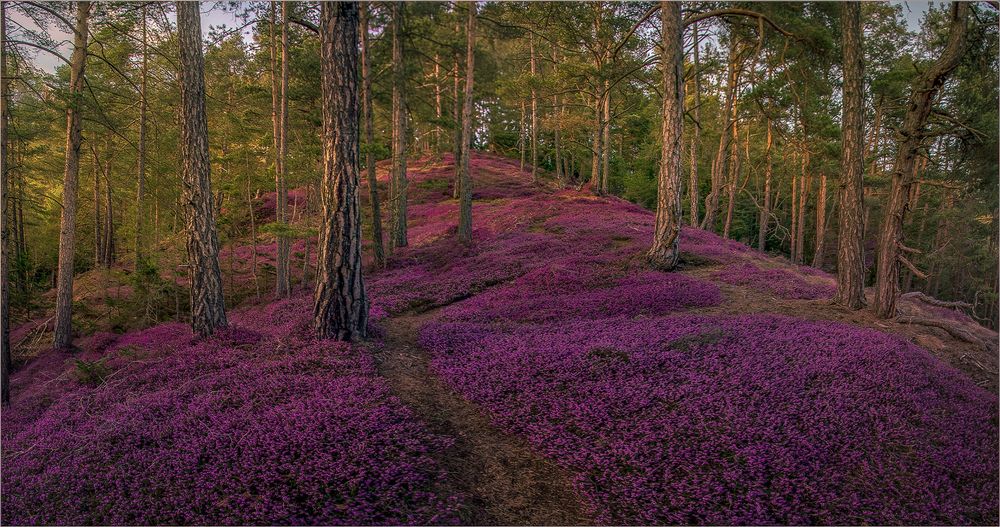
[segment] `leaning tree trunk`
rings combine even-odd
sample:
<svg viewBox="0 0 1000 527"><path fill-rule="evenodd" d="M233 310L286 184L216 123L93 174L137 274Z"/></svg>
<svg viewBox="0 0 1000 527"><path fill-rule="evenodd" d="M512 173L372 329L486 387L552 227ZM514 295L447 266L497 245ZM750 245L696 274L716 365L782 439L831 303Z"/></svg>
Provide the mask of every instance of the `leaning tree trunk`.
<svg viewBox="0 0 1000 527"><path fill-rule="evenodd" d="M64 174L59 246L54 345L58 348L69 348L72 343L72 306L74 261L76 244L76 218L78 179L82 138L81 112L86 58L87 52L88 22L91 6L89 0L76 3L76 19L74 31L74 50L71 58L69 92L70 100L66 113L67 118Z"/></svg>
<svg viewBox="0 0 1000 527"><path fill-rule="evenodd" d="M690 217L689 222L692 227L698 227L699 210L698 159L698 151L701 130L700 113L701 98L700 72L698 24L694 23L692 27L693 37L694 101L693 116L695 125L690 147L690 167L689 190Z"/></svg>
<svg viewBox="0 0 1000 527"><path fill-rule="evenodd" d="M663 102L661 167L658 178L658 190L654 237L652 246L646 255L653 267L664 270L673 270L679 261L679 236L682 219L681 192L681 169L684 91L683 56L683 28L681 18L681 4L677 2L663 1L661 5L662 39L662 80Z"/></svg>
<svg viewBox="0 0 1000 527"><path fill-rule="evenodd" d="M407 187L406 164L406 129L404 72L405 72L404 56L402 40L403 20L405 5L401 2L392 2L392 9L392 136L392 171L389 191L391 214L389 245L390 254L396 247L404 247L408 245L407 228Z"/></svg>
<svg viewBox="0 0 1000 527"><path fill-rule="evenodd" d="M711 168L711 185L709 193L705 199L705 215L702 220L701 228L707 230L714 231L719 210L720 194L725 183L730 153L731 129L735 124L732 118L738 79L735 38L728 51L730 56L728 67L727 83L723 113L724 126L720 135L719 146Z"/></svg>
<svg viewBox="0 0 1000 527"><path fill-rule="evenodd" d="M472 131L472 124L475 38L476 6L475 2L468 4L469 8L467 32L466 78L462 116L462 167L460 188L458 236L460 243L472 243L472 186L470 170Z"/></svg>
<svg viewBox="0 0 1000 527"><path fill-rule="evenodd" d="M385 257L383 245L382 223L374 153L373 149L374 141L374 128L372 110L372 101L370 53L368 38L368 22L370 6L370 2L362 2L360 10L360 49L362 65L362 111L364 116L367 148L365 155L365 160L370 199L372 210L372 230L374 261L376 268L385 267Z"/></svg>
<svg viewBox="0 0 1000 527"><path fill-rule="evenodd" d="M863 186L864 158L862 153L864 133L863 86L863 68L861 8L859 3L845 2L842 6L843 50L844 71L842 120L843 126L842 149L842 175L840 184L838 218L837 286L834 302L850 309L861 309L864 305L864 269L863 246L864 237L863 206ZM876 117L876 126L880 126L881 102Z"/></svg>
<svg viewBox="0 0 1000 527"><path fill-rule="evenodd" d="M890 318L896 316L896 304L899 294L899 267L902 263L917 274L922 275L903 253L914 251L904 245L903 226L905 215L910 206L909 202L910 188L914 182L915 162L926 136L925 127L935 99L948 76L960 63L966 45L967 21L970 8L968 2L952 2L951 7L951 19L948 41L939 59L919 76L912 90L899 134L901 138L894 163L890 189L878 245L878 256L874 310L879 318Z"/></svg>
<svg viewBox="0 0 1000 527"><path fill-rule="evenodd" d="M320 241L314 309L314 326L320 337L348 341L366 336L369 307L362 275L360 212L360 200L357 190L359 178L359 131L357 85L358 47L358 6L356 2L322 2L321 7L320 38L321 56L321 78L323 121L322 237Z"/></svg>
<svg viewBox="0 0 1000 527"><path fill-rule="evenodd" d="M194 332L201 336L211 335L216 329L227 325L221 274L218 259L218 239L214 214L214 206L211 183L207 120L205 105L204 63L199 2L177 2L177 17L181 72L181 147L183 194L186 216L187 248L191 277L191 322Z"/></svg>

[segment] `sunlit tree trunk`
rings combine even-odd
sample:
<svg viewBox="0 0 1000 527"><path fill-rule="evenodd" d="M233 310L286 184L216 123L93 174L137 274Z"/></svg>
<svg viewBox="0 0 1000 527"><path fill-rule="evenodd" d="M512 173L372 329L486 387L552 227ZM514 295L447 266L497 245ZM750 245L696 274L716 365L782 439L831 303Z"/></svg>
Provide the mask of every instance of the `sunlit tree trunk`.
<svg viewBox="0 0 1000 527"><path fill-rule="evenodd" d="M816 232L814 256L812 266L818 268L822 268L824 261L826 222L827 177L824 173L820 177L820 190L817 198L816 219Z"/></svg>
<svg viewBox="0 0 1000 527"><path fill-rule="evenodd" d="M689 195L690 217L689 222L692 227L698 226L699 212L698 155L698 151L700 144L701 122L700 112L701 98L700 71L698 23L694 23L692 27L693 37L694 99L693 117L695 122L690 148L690 164Z"/></svg>
<svg viewBox="0 0 1000 527"><path fill-rule="evenodd" d="M475 38L476 3L468 3L468 12L467 32L466 78L462 119L462 168L459 203L459 214L458 237L461 243L472 243L472 184L470 170L470 162L472 154L472 124Z"/></svg>
<svg viewBox="0 0 1000 527"><path fill-rule="evenodd" d="M661 16L662 52L661 58L663 103L661 164L658 179L657 205L653 243L647 255L652 267L664 270L673 270L679 261L679 236L682 219L681 194L681 167L684 93L683 56L683 29L681 17L681 3L662 1L660 11Z"/></svg>
<svg viewBox="0 0 1000 527"><path fill-rule="evenodd" d="M177 2L177 18L181 73L181 147L183 194L186 216L187 248L191 277L191 321L194 332L201 336L211 335L216 329L227 325L221 275L218 260L218 240L214 215L214 206L211 185L207 119L205 107L204 59L202 51L202 37L200 21L200 5L196 2Z"/></svg>
<svg viewBox="0 0 1000 527"><path fill-rule="evenodd" d="M531 125L531 174L533 182L537 182L538 148L538 105L537 88L535 87L537 71L537 65L534 42L534 37L532 33L529 39L530 57L531 89L531 113L530 117Z"/></svg>
<svg viewBox="0 0 1000 527"><path fill-rule="evenodd" d="M390 253L396 248L408 246L407 225L407 192L406 157L406 111L404 78L405 68L402 36L405 6L403 2L391 2L392 18L392 81L392 170L389 193L391 210L389 249Z"/></svg>
<svg viewBox="0 0 1000 527"><path fill-rule="evenodd" d="M840 184L838 218L837 287L834 302L850 309L860 309L865 305L863 240L864 234L863 209L863 177L865 160L862 151L867 155L868 145L862 145L864 135L863 52L863 37L861 17L861 7L859 3L846 2L842 5L843 59L844 79L842 93L842 172ZM873 139L880 125L882 102L880 98L872 134Z"/></svg>
<svg viewBox="0 0 1000 527"><path fill-rule="evenodd" d="M436 155L441 153L441 133L442 105L442 92L440 80L440 57L439 53L435 53L434 58L434 82L435 104L435 114L436 120L434 128L434 146Z"/></svg>
<svg viewBox="0 0 1000 527"><path fill-rule="evenodd" d="M732 118L734 111L737 84L738 80L736 39L734 38L730 46L728 66L727 82L723 112L723 120L724 124L720 137L719 146L711 169L711 186L710 191L705 200L705 207L706 211L700 227L714 232L719 209L720 195L723 188L728 170L732 129L735 125Z"/></svg>
<svg viewBox="0 0 1000 527"><path fill-rule="evenodd" d="M288 100L288 64L289 60L288 39L288 10L289 2L281 2L281 53L280 96L278 108L278 141L276 171L276 222L284 228L288 221L286 162L287 156ZM278 298L287 297L290 293L290 238L280 233L277 237L276 266L276 286L275 293Z"/></svg>
<svg viewBox="0 0 1000 527"><path fill-rule="evenodd" d="M89 1L81 1L76 4L76 18L74 31L74 44L70 67L70 79L68 89L70 99L66 114L66 134L62 205L60 227L56 303L54 344L56 348L69 348L72 344L72 306L74 262L76 243L76 222L78 179L82 138L82 121L81 117L88 34L88 24L91 5Z"/></svg>
<svg viewBox="0 0 1000 527"><path fill-rule="evenodd" d="M360 213L360 200L357 190L359 178L358 51L358 6L356 2L322 2L320 28L321 76L323 119L322 237L320 241L314 309L314 325L319 337L348 341L366 336L369 307L362 275Z"/></svg>
<svg viewBox="0 0 1000 527"><path fill-rule="evenodd" d="M523 99L520 104L520 118L518 143L520 152L520 157L519 170L523 173L526 160L526 105Z"/></svg>
<svg viewBox="0 0 1000 527"><path fill-rule="evenodd" d="M385 266L385 258L383 244L381 209L377 180L375 155L373 150L374 142L374 133L371 80L371 61L368 37L369 15L370 6L369 2L361 2L360 7L360 48L362 67L362 105L364 117L367 149L365 155L365 160L370 201L372 209L372 227L374 260L376 267L380 268Z"/></svg>
<svg viewBox="0 0 1000 527"><path fill-rule="evenodd" d="M564 171L562 167L561 140L561 122L562 114L559 95L555 94L553 97L553 118L555 123L554 130L554 163L556 180L561 183L564 181ZM553 46L551 51L553 67L553 71L558 63L557 49Z"/></svg>
<svg viewBox="0 0 1000 527"><path fill-rule="evenodd" d="M805 172L808 165L809 153L804 154L803 172L799 180L799 199L796 241L796 252L794 262L800 264L804 263L805 245L806 213L809 193L811 185L811 177L807 176Z"/></svg>
<svg viewBox="0 0 1000 527"><path fill-rule="evenodd" d="M738 181L739 181L741 165L741 159L739 155L739 145L738 122L736 117L737 109L735 103L733 107L732 132L732 139L730 143L731 155L729 166L728 180L726 185L727 197L727 207L723 230L723 237L728 239L730 235L730 231L735 207Z"/></svg>
<svg viewBox="0 0 1000 527"><path fill-rule="evenodd" d="M610 80L605 80L604 86L603 109L603 114L601 122L602 137L600 159L601 157L600 192L603 195L608 193L610 149Z"/></svg>

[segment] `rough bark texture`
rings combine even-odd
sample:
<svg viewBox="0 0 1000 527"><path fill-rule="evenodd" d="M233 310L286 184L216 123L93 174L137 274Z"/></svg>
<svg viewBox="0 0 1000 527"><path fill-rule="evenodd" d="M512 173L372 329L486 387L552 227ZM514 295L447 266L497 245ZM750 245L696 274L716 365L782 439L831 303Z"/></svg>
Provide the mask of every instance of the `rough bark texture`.
<svg viewBox="0 0 1000 527"><path fill-rule="evenodd" d="M825 242L826 220L827 177L824 173L820 178L820 190L817 198L816 213L816 233L814 255L812 266L818 268L822 268L824 261Z"/></svg>
<svg viewBox="0 0 1000 527"><path fill-rule="evenodd" d="M652 266L664 270L673 270L679 261L679 235L682 218L681 195L681 169L684 91L683 58L683 31L680 3L663 1L661 5L662 39L662 80L663 102L662 137L662 156L658 182L657 205L653 243L647 255Z"/></svg>
<svg viewBox="0 0 1000 527"><path fill-rule="evenodd" d="M558 182L562 183L564 179L564 171L562 167L561 140L561 120L562 114L559 95L555 94L553 97L553 116L555 124L554 129L554 155L555 175ZM558 64L558 57L556 48L553 46L551 53L553 66Z"/></svg>
<svg viewBox="0 0 1000 527"><path fill-rule="evenodd" d="M389 190L391 213L389 248L390 254L396 247L404 247L408 245L407 226L407 189L406 164L406 126L404 82L405 66L402 39L404 2L393 2L391 6L392 16L392 55L393 59L392 76L393 80L392 95L392 171Z"/></svg>
<svg viewBox="0 0 1000 527"><path fill-rule="evenodd" d="M79 165L82 140L81 111L87 47L88 25L91 5L89 1L81 1L76 4L76 18L74 32L74 47L70 65L69 102L66 114L66 133L62 204L60 228L54 346L58 348L69 348L72 343L72 306L74 262L76 242L76 217Z"/></svg>
<svg viewBox="0 0 1000 527"><path fill-rule="evenodd" d="M592 145L593 150L592 155L592 165L590 182L593 192L599 193L600 189L601 176L600 172L601 164L601 155L602 149L601 144L603 140L603 101L597 96L594 101L595 122L594 125Z"/></svg>
<svg viewBox="0 0 1000 527"><path fill-rule="evenodd" d="M909 198L911 186L914 182L915 162L925 139L925 127L935 99L948 76L959 64L966 46L967 21L970 8L968 2L953 2L951 6L951 20L948 41L939 59L920 75L913 86L906 113L899 131L899 144L893 167L890 189L878 245L878 255L874 312L879 318L893 318L896 314L896 304L899 294L899 265L908 263L902 253L903 243L903 225L906 213L910 207Z"/></svg>
<svg viewBox="0 0 1000 527"><path fill-rule="evenodd" d="M321 77L323 120L323 149L322 210L323 235L320 241L314 311L314 326L320 337L347 340L363 338L366 334L369 306L362 275L360 213L360 200L357 190L359 177L358 62L358 6L356 2L322 2L321 7L320 39L321 53Z"/></svg>
<svg viewBox="0 0 1000 527"><path fill-rule="evenodd" d="M763 205L760 213L758 239L758 249L763 252L766 248L766 244L768 233L769 222L771 211L771 190L773 166L771 149L773 144L772 127L772 120L768 117L766 127L765 167Z"/></svg>
<svg viewBox="0 0 1000 527"><path fill-rule="evenodd" d="M601 123L602 127L601 130L602 135L600 156L601 160L600 187L600 193L605 196L608 192L610 149L610 80L605 80L604 88L603 107L603 111Z"/></svg>
<svg viewBox="0 0 1000 527"><path fill-rule="evenodd" d="M360 10L360 47L362 66L362 76L363 90L362 103L366 134L366 143L369 147L366 151L365 160L370 199L372 210L372 228L374 261L377 268L385 267L385 257L383 245L382 223L374 153L371 148L374 144L374 128L372 111L371 62L368 37L369 2L362 2Z"/></svg>
<svg viewBox="0 0 1000 527"><path fill-rule="evenodd" d="M470 170L472 131L472 126L474 67L476 4L470 3L467 10L469 10L466 35L467 41L466 68L466 78L462 116L462 150L459 205L458 239L463 243L472 243L472 186Z"/></svg>
<svg viewBox="0 0 1000 527"><path fill-rule="evenodd" d="M723 229L723 237L728 239L729 237L735 208L736 192L741 166L741 161L738 150L739 148L739 133L737 115L738 110L735 102L732 111L733 112L731 129L732 139L730 143L731 157L726 185L727 199L727 206Z"/></svg>
<svg viewBox="0 0 1000 527"><path fill-rule="evenodd" d="M690 215L689 222L692 227L698 226L699 216L699 210L698 155L698 149L700 145L701 119L700 114L701 96L699 46L698 23L693 23L692 28L693 37L694 99L693 114L695 125L690 146L690 164L689 197Z"/></svg>
<svg viewBox="0 0 1000 527"><path fill-rule="evenodd" d="M205 104L204 60L202 49L199 4L195 2L177 2L177 17L181 73L181 145L183 193L182 198L185 205L188 262L191 276L191 322L194 332L201 336L211 335L216 328L227 326L221 274L218 261L218 240L214 215L214 202L211 187L207 118Z"/></svg>
<svg viewBox="0 0 1000 527"><path fill-rule="evenodd" d="M863 96L863 66L861 8L860 3L844 2L842 6L843 49L843 68L844 72L842 124L842 174L840 184L838 218L837 287L834 302L850 309L861 309L864 305L864 267L863 244L864 229L863 214L863 199L864 159L862 150L864 134ZM875 126L879 126L882 105L880 100Z"/></svg>
<svg viewBox="0 0 1000 527"><path fill-rule="evenodd" d="M811 184L811 179L806 174L809 157L807 153L804 157L803 168L803 173L799 179L799 203L797 212L798 216L797 222L796 245L796 251L794 257L794 262L800 264L804 263L805 245L806 212L808 200L808 196Z"/></svg>

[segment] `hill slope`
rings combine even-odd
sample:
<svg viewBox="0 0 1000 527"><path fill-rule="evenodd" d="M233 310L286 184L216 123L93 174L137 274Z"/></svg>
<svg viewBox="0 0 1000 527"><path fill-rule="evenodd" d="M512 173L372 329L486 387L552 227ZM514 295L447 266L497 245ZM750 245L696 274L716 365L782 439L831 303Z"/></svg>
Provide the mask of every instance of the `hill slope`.
<svg viewBox="0 0 1000 527"><path fill-rule="evenodd" d="M375 341L352 345L315 341L309 329L310 299L305 291L292 299L236 310L232 328L204 341L192 341L186 327L169 323L124 335L97 334L75 358L46 352L13 378L15 405L3 415L4 516L11 523L407 523L463 521L477 523L997 523L997 396L975 384L996 388L996 357L933 328L886 323L828 305L833 279L820 271L794 266L699 230L683 230L684 270L668 274L646 270L641 259L652 232L653 214L624 201L572 191L536 188L510 160L477 154L474 161L474 245L456 244L457 204L450 199L451 159L414 161L411 166L410 247L397 251L387 269L366 274ZM245 261L246 248L232 247L228 254Z"/></svg>

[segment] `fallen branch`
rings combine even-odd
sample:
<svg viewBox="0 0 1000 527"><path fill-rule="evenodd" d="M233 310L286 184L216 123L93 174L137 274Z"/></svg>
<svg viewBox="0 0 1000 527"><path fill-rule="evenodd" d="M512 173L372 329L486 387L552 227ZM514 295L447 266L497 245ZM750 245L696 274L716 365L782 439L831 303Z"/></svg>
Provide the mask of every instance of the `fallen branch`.
<svg viewBox="0 0 1000 527"><path fill-rule="evenodd" d="M900 299L914 299L934 306L952 308L972 308L974 305L960 301L946 301L937 299L929 296L919 291L913 291L901 295Z"/></svg>
<svg viewBox="0 0 1000 527"><path fill-rule="evenodd" d="M977 337L956 323L942 320L932 319L913 316L897 316L895 321L902 324L911 324L935 327L943 330L956 339L983 347L987 352L996 353L998 345L994 342L988 342Z"/></svg>
<svg viewBox="0 0 1000 527"><path fill-rule="evenodd" d="M913 275L921 279L925 280L930 277L928 274L921 271L912 263L906 258L901 254L896 259L911 271Z"/></svg>

